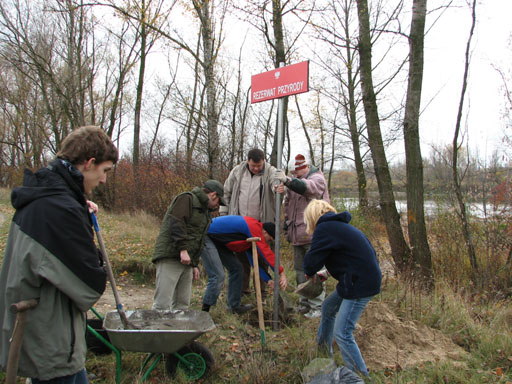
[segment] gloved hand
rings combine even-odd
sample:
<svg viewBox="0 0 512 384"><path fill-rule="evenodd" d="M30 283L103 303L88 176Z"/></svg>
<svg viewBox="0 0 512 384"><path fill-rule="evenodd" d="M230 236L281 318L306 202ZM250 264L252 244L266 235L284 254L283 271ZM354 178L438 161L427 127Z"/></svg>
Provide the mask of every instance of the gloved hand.
<svg viewBox="0 0 512 384"><path fill-rule="evenodd" d="M287 177L282 169L277 169L274 175L274 183L278 182L283 184L286 183L287 179Z"/></svg>
<svg viewBox="0 0 512 384"><path fill-rule="evenodd" d="M326 268L324 268L318 272L316 274L322 282L327 280L329 276L329 274Z"/></svg>

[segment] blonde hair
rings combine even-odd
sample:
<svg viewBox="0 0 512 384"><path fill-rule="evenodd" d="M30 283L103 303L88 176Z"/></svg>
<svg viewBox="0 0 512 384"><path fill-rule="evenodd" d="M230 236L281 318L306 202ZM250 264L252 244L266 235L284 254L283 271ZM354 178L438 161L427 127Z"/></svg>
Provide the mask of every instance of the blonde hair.
<svg viewBox="0 0 512 384"><path fill-rule="evenodd" d="M304 214L304 221L306 225L306 232L312 235L315 229L318 219L327 212L331 212L336 213L336 209L324 200L320 200L312 199L306 208Z"/></svg>

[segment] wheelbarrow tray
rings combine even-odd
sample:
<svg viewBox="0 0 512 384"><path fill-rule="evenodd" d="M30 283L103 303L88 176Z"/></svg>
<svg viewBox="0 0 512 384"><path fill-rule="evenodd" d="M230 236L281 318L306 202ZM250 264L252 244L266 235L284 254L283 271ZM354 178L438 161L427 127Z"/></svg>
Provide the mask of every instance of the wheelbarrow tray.
<svg viewBox="0 0 512 384"><path fill-rule="evenodd" d="M117 311L108 312L104 318L103 327L107 332L112 344L120 350L138 352L163 353L174 353L204 333L214 329L215 325L210 315L205 311L184 310L165 311L151 310L135 310L133 311L126 311L127 319L136 329L125 329Z"/></svg>

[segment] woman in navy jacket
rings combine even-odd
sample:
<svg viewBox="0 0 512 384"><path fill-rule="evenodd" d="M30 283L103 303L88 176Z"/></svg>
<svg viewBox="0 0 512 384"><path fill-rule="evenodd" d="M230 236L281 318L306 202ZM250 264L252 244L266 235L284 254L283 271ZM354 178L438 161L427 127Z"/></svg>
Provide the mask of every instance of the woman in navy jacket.
<svg viewBox="0 0 512 384"><path fill-rule="evenodd" d="M356 324L368 303L380 290L382 276L375 251L367 238L361 231L349 224L352 216L347 211L337 214L335 208L323 200L311 200L305 211L304 218L307 228L307 232L313 234L311 247L304 259L304 271L307 278L319 278L315 275L324 265L330 274L338 281L336 289L324 302L322 309L322 317L317 339L319 345L326 344L331 352L333 335L341 351L344 362L349 369L368 377L368 370L353 335Z"/></svg>

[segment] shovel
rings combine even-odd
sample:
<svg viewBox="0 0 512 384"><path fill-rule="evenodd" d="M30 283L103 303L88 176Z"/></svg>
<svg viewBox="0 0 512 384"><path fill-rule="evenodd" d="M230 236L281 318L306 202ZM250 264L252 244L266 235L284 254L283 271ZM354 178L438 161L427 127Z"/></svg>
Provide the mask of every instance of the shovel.
<svg viewBox="0 0 512 384"><path fill-rule="evenodd" d="M108 278L113 291L115 301L117 310L119 314L121 321L125 329L139 329L128 321L126 314L123 309L118 292L114 277L109 259L106 252L99 226L97 219L94 213L91 211L91 215L94 227L100 247L100 250L106 267Z"/></svg>
<svg viewBox="0 0 512 384"><path fill-rule="evenodd" d="M16 313L16 318L12 336L10 340L10 344L6 369L6 384L16 384L16 379L20 352L27 315L27 311L35 307L39 302L35 299L28 300L24 300L13 304L10 307L11 312Z"/></svg>
<svg viewBox="0 0 512 384"><path fill-rule="evenodd" d="M262 349L266 348L265 347L265 331L263 311L262 300L260 286L259 268L257 247L256 246L256 242L262 239L259 237L253 237L245 239L252 244L252 255L253 261L254 279L256 295L257 303L258 316L259 326L261 334L261 341Z"/></svg>

